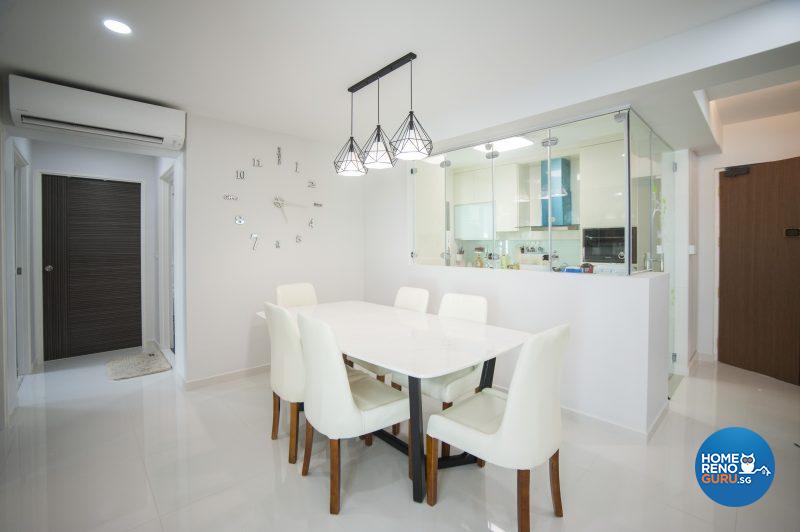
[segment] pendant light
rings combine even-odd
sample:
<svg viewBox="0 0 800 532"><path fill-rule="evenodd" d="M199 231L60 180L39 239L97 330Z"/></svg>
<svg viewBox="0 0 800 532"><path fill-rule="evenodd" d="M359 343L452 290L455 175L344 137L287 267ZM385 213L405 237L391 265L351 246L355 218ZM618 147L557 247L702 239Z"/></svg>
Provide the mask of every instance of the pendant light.
<svg viewBox="0 0 800 532"><path fill-rule="evenodd" d="M418 160L426 158L431 154L433 146L431 139L415 115L413 109L413 61L410 61L410 110L408 115L393 136L391 142L392 147L398 159L407 160Z"/></svg>
<svg viewBox="0 0 800 532"><path fill-rule="evenodd" d="M380 125L380 78L377 82L378 106L378 122L376 128L366 142L362 160L365 167L371 169L384 169L393 167L397 161L390 140Z"/></svg>
<svg viewBox="0 0 800 532"><path fill-rule="evenodd" d="M345 176L361 176L366 174L367 170L362 162L364 155L361 148L353 136L353 93L351 93L351 113L350 134L349 138L336 157L334 161L335 169L338 175Z"/></svg>

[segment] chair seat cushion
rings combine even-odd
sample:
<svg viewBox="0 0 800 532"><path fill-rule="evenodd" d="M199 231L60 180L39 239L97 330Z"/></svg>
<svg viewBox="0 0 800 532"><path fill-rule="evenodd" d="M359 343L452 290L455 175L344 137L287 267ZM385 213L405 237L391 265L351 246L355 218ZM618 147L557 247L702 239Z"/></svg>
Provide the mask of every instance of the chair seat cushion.
<svg viewBox="0 0 800 532"><path fill-rule="evenodd" d="M362 433L343 435L339 437L353 437L379 430L392 425L409 419L410 411L409 400L405 394L371 378L365 378L350 382L350 387L354 403L361 412L363 421Z"/></svg>
<svg viewBox="0 0 800 532"><path fill-rule="evenodd" d="M430 379L423 379L421 385L421 390L423 394L442 402L453 402L460 397L473 392L479 386L482 369L481 365L463 369L450 374ZM392 374L392 381L404 387L408 387L408 376L400 374Z"/></svg>
<svg viewBox="0 0 800 532"><path fill-rule="evenodd" d="M375 374L379 376L386 375L390 373L390 371L380 366L351 357L348 357L350 361L362 368Z"/></svg>
<svg viewBox="0 0 800 532"><path fill-rule="evenodd" d="M458 403L439 414L431 415L428 422L427 435L450 444L476 456L491 460L492 451L491 447L492 437L499 428L506 408L506 394L497 390L486 389Z"/></svg>

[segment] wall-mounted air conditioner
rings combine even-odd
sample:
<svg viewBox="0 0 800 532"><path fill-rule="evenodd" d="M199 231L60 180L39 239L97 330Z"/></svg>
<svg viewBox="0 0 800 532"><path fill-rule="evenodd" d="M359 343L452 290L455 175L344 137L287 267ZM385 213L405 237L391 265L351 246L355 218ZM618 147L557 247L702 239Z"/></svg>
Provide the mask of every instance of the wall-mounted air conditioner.
<svg viewBox="0 0 800 532"><path fill-rule="evenodd" d="M186 114L182 111L41 81L15 75L9 75L10 113L15 126L54 131L70 132L134 144L177 150L182 149L185 137Z"/></svg>

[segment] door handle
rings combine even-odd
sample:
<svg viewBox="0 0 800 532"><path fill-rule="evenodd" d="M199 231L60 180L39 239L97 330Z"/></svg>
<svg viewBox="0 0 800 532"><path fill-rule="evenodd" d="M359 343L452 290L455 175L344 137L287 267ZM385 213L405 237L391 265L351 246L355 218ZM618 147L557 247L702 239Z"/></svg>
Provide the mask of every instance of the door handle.
<svg viewBox="0 0 800 532"><path fill-rule="evenodd" d="M48 265L44 267L44 271L47 272L52 272L54 268L52 265Z"/></svg>
<svg viewBox="0 0 800 532"><path fill-rule="evenodd" d="M800 237L800 228L786 228L785 231L785 237L794 238Z"/></svg>

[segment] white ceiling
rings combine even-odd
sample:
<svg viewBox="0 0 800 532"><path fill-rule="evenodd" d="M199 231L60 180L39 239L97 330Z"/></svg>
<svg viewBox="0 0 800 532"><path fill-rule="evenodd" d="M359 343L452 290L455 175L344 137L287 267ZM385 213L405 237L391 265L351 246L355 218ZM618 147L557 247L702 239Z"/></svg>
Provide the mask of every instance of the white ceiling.
<svg viewBox="0 0 800 532"><path fill-rule="evenodd" d="M715 100L720 119L723 125L751 120L800 111L800 80L788 83L764 88Z"/></svg>
<svg viewBox="0 0 800 532"><path fill-rule="evenodd" d="M142 0L135 2L88 0L0 0L0 71L22 73L170 105L192 112L322 141L343 142L347 135L349 98L345 88L410 50L420 54L415 64L415 108L434 139L450 138L497 124L504 101L518 101L543 84L558 84L560 74L644 45L764 2L760 0L617 0L574 2L531 1L499 2L456 0L391 2L238 0L233 2L186 0ZM383 125L392 132L407 111L408 86L407 69L389 75L381 85ZM375 122L375 85L357 94L357 136L364 139ZM109 16L130 23L134 34L122 37L107 32L100 23Z"/></svg>

